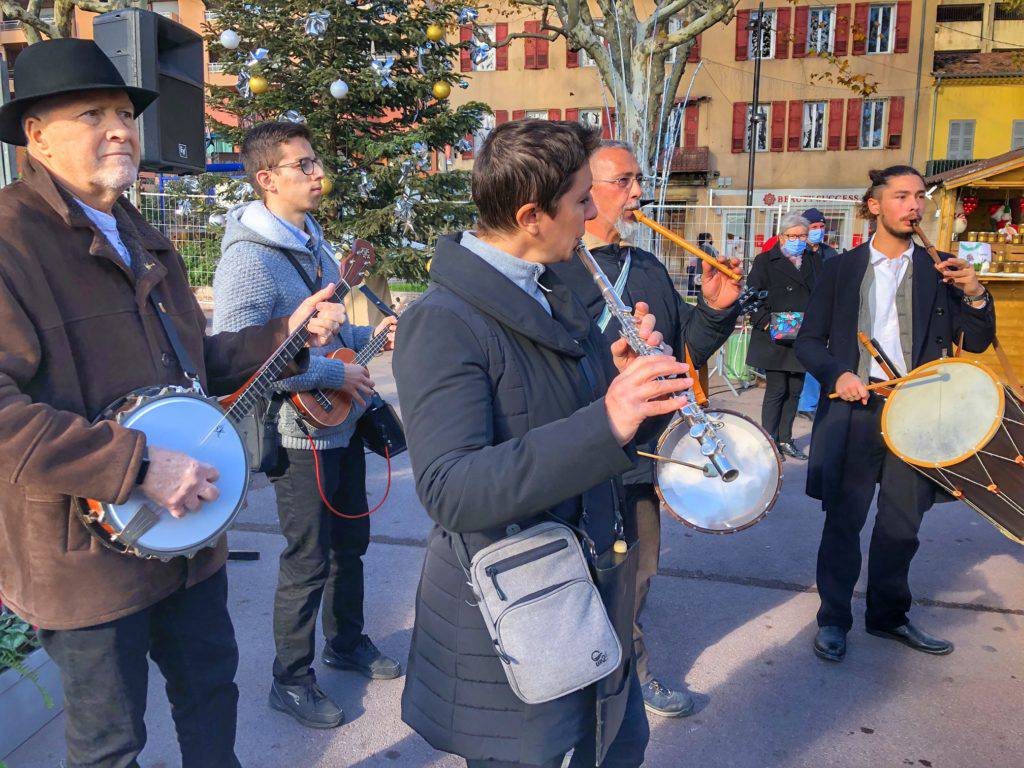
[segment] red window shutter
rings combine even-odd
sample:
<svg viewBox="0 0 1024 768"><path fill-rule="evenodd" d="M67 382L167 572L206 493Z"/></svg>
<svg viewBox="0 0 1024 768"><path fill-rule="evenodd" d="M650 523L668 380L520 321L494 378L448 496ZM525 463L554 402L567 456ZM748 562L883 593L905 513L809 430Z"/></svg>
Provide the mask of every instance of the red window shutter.
<svg viewBox="0 0 1024 768"><path fill-rule="evenodd" d="M548 109L548 119L554 121L561 120L561 109Z"/></svg>
<svg viewBox="0 0 1024 768"><path fill-rule="evenodd" d="M744 150L744 141L747 130L747 104L743 102L738 102L733 105L732 153L742 153Z"/></svg>
<svg viewBox="0 0 1024 768"><path fill-rule="evenodd" d="M747 60L749 56L749 25L751 12L748 10L736 11L736 28L735 57L737 61Z"/></svg>
<svg viewBox="0 0 1024 768"><path fill-rule="evenodd" d="M841 99L834 99L829 101L828 112L828 128L827 149L830 151L840 151L842 144L842 132L844 101Z"/></svg>
<svg viewBox="0 0 1024 768"><path fill-rule="evenodd" d="M537 69L547 69L549 65L549 41L545 39L536 39L536 53ZM540 24L538 23L537 27L540 32Z"/></svg>
<svg viewBox="0 0 1024 768"><path fill-rule="evenodd" d="M909 47L912 3L908 0L904 0L896 3L896 15L894 49L894 53L908 53Z"/></svg>
<svg viewBox="0 0 1024 768"><path fill-rule="evenodd" d="M870 4L862 3L855 4L854 17L854 21L852 33L852 55L865 55L867 42L869 12Z"/></svg>
<svg viewBox="0 0 1024 768"><path fill-rule="evenodd" d="M533 70L538 68L537 63L537 45L538 40L534 38L524 38L525 60L525 70ZM524 21L524 31L529 34L538 32L540 25L538 21Z"/></svg>
<svg viewBox="0 0 1024 768"><path fill-rule="evenodd" d="M793 58L801 58L806 56L808 32L809 9L806 5L795 8L793 39L793 49L792 54Z"/></svg>
<svg viewBox="0 0 1024 768"><path fill-rule="evenodd" d="M859 149L859 140L860 124L862 116L862 99L849 99L847 107L845 150L854 150Z"/></svg>
<svg viewBox="0 0 1024 768"><path fill-rule="evenodd" d="M470 149L467 151L462 153L462 159L472 159L474 156L474 135L471 133L467 133L465 138L469 145Z"/></svg>
<svg viewBox="0 0 1024 768"><path fill-rule="evenodd" d="M467 72L472 70L471 53L465 47L460 50L460 71ZM464 43L473 39L473 30L469 25L460 26L460 42Z"/></svg>
<svg viewBox="0 0 1024 768"><path fill-rule="evenodd" d="M688 53L687 58L687 63L695 63L699 61L701 57L701 35L698 34L693 43Z"/></svg>
<svg viewBox="0 0 1024 768"><path fill-rule="evenodd" d="M567 41L566 56L566 68L579 68L579 53L575 50L571 50Z"/></svg>
<svg viewBox="0 0 1024 768"><path fill-rule="evenodd" d="M699 118L699 104L695 103L691 103L686 106L684 121L684 148L690 149L697 147L698 140Z"/></svg>
<svg viewBox="0 0 1024 768"><path fill-rule="evenodd" d="M508 45L496 49L496 70L504 71L508 69ZM499 43L507 39L508 35L508 23L499 23L495 25L495 44Z"/></svg>
<svg viewBox="0 0 1024 768"><path fill-rule="evenodd" d="M507 110L494 110L495 120L495 124L500 125L504 123L509 121L509 114Z"/></svg>
<svg viewBox="0 0 1024 768"><path fill-rule="evenodd" d="M790 31L790 23L791 9L787 7L780 7L776 11L775 59L787 59L789 55L789 46L791 38Z"/></svg>
<svg viewBox="0 0 1024 768"><path fill-rule="evenodd" d="M803 101L790 101L789 106L788 129L788 138L787 151L801 151L802 143Z"/></svg>
<svg viewBox="0 0 1024 768"><path fill-rule="evenodd" d="M612 132L611 121L608 114L605 110L602 110L601 115L601 136L602 140L610 140L612 137Z"/></svg>
<svg viewBox="0 0 1024 768"><path fill-rule="evenodd" d="M889 102L888 134L886 144L888 148L896 149L901 147L904 112L904 97L890 97Z"/></svg>
<svg viewBox="0 0 1024 768"><path fill-rule="evenodd" d="M848 43L851 13L851 4L838 4L836 7L836 18L834 34L834 54L837 56L843 56L847 55L848 49Z"/></svg>
<svg viewBox="0 0 1024 768"><path fill-rule="evenodd" d="M520 120L525 118L526 114L526 110L512 110L512 120Z"/></svg>
<svg viewBox="0 0 1024 768"><path fill-rule="evenodd" d="M573 108L566 108L565 113L565 121L579 121L579 109Z"/></svg>
<svg viewBox="0 0 1024 768"><path fill-rule="evenodd" d="M785 148L786 118L786 101L772 101L771 118L770 151L775 152L782 152Z"/></svg>

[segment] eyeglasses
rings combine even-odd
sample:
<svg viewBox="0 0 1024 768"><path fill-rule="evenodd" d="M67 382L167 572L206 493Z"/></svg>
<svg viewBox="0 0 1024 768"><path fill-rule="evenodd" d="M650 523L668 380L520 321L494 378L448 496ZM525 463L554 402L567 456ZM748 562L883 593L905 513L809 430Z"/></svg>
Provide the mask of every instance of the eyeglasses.
<svg viewBox="0 0 1024 768"><path fill-rule="evenodd" d="M628 174L618 178L612 179L593 179L594 183L605 183L610 184L624 190L630 187L635 182L642 186L653 180L654 176L649 176Z"/></svg>
<svg viewBox="0 0 1024 768"><path fill-rule="evenodd" d="M299 160L287 163L283 163L269 168L266 170L274 170L286 167L298 167L302 173L308 176L313 175L315 167L323 168L323 162L318 158L312 158L304 157Z"/></svg>
<svg viewBox="0 0 1024 768"><path fill-rule="evenodd" d="M808 235L788 235L784 234L779 236L779 239L783 241L792 241L797 240L808 241Z"/></svg>

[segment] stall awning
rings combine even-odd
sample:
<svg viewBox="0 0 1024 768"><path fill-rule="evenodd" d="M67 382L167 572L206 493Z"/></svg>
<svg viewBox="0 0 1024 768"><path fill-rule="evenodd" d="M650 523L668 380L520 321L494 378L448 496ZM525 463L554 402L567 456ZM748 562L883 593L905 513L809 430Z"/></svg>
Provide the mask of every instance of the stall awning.
<svg viewBox="0 0 1024 768"><path fill-rule="evenodd" d="M948 189L977 184L986 180L993 180L993 177L1008 174L1014 178L1005 181L1014 181L1013 186L1017 186L1024 177L1024 148L1005 153L989 159L976 161L967 165L928 177L925 181L927 186L940 185ZM1014 170L1022 173L1013 174Z"/></svg>

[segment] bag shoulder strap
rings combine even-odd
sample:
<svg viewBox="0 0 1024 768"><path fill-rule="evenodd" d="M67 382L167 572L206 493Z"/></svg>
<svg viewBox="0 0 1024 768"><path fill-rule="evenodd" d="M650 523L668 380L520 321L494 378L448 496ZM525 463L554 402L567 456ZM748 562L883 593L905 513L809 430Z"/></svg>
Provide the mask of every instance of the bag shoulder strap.
<svg viewBox="0 0 1024 768"><path fill-rule="evenodd" d="M166 334L181 368L186 376L191 382L193 387L196 391L204 394L200 383L198 369L193 363L173 323L168 314L162 298L162 294L155 285L150 292L150 299L154 307L157 316Z"/></svg>
<svg viewBox="0 0 1024 768"><path fill-rule="evenodd" d="M631 253L627 250L626 258L623 263L622 269L613 287L616 295L621 297L626 285L631 265ZM597 325L603 334L610 320L611 316L610 309L606 306L597 320Z"/></svg>
<svg viewBox="0 0 1024 768"><path fill-rule="evenodd" d="M322 273L318 273L320 278L319 285L313 282L306 271L298 261L295 255L289 249L281 249L285 256L306 285L311 294L318 292L322 286ZM316 256L319 258L319 254Z"/></svg>

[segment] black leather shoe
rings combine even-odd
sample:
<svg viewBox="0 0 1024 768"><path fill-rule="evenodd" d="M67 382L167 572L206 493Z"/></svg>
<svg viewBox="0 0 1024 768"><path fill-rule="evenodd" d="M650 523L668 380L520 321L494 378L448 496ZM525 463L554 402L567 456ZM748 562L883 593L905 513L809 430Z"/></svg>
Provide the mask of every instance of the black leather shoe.
<svg viewBox="0 0 1024 768"><path fill-rule="evenodd" d="M344 721L344 713L314 682L296 685L285 685L274 680L269 696L269 704L272 709L289 714L300 723L308 727L326 729L340 726Z"/></svg>
<svg viewBox="0 0 1024 768"><path fill-rule="evenodd" d="M791 442L781 442L777 445L782 454L805 462L808 458L807 454L800 450Z"/></svg>
<svg viewBox="0 0 1024 768"><path fill-rule="evenodd" d="M819 628L814 641L814 652L820 658L828 661L839 662L845 657L846 649L846 638L847 632L840 627L834 626L824 626Z"/></svg>
<svg viewBox="0 0 1024 768"><path fill-rule="evenodd" d="M950 653L955 649L952 642L931 636L908 622L907 624L891 630L865 629L869 634L886 639L895 640L915 650L935 655L945 655Z"/></svg>
<svg viewBox="0 0 1024 768"><path fill-rule="evenodd" d="M338 652L328 642L324 648L322 659L326 665L333 668L358 671L370 679L393 679L401 676L401 667L398 661L385 656L381 653L367 636L363 635L353 649L345 653Z"/></svg>

